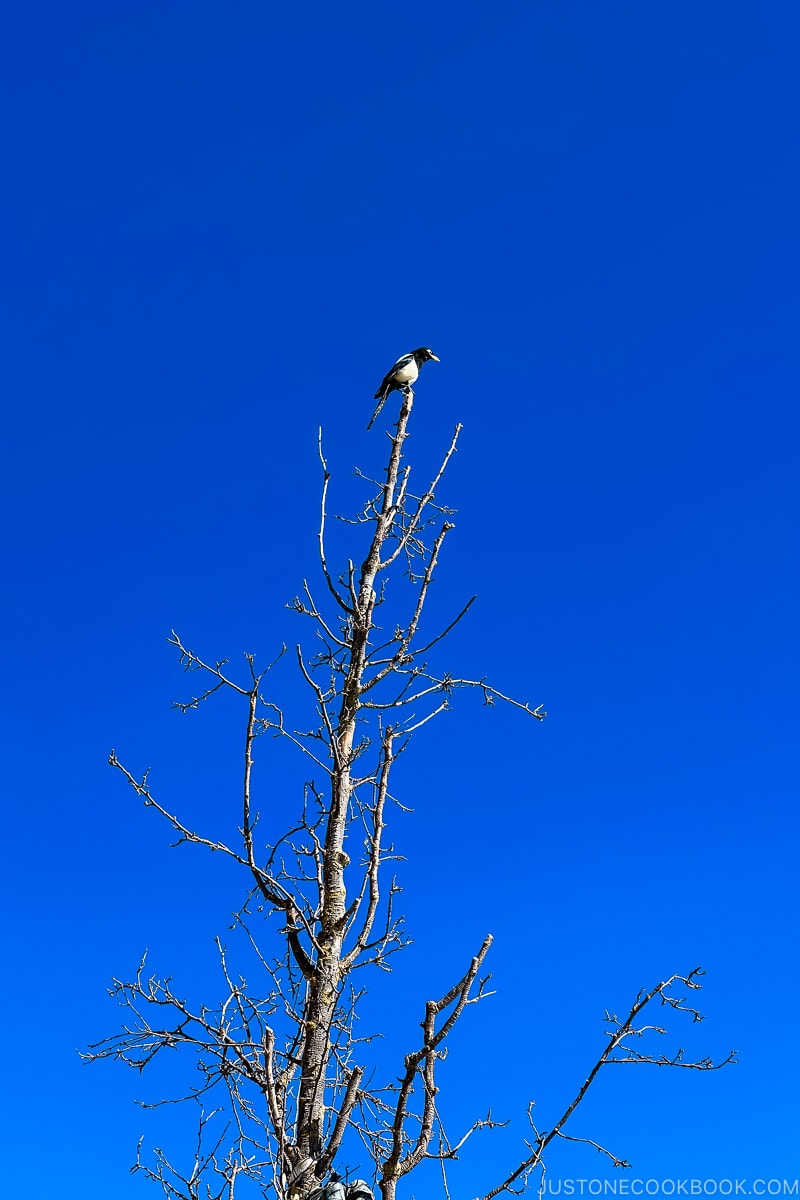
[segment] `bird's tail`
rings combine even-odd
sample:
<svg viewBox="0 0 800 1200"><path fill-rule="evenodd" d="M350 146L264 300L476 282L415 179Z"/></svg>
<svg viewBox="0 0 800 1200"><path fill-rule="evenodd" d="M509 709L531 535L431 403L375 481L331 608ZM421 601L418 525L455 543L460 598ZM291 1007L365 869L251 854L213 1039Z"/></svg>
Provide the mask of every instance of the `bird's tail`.
<svg viewBox="0 0 800 1200"><path fill-rule="evenodd" d="M376 408L367 426L367 431L371 428L373 424L380 412L387 398L388 392L384 392L380 397Z"/></svg>

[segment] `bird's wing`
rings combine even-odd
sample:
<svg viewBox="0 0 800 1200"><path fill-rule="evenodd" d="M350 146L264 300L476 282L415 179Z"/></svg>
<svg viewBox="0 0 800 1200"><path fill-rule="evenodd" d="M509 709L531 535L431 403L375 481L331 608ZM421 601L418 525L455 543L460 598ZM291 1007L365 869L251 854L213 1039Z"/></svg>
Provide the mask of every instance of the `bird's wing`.
<svg viewBox="0 0 800 1200"><path fill-rule="evenodd" d="M391 389L392 379L394 372L394 367L384 378L374 396L374 399L385 399Z"/></svg>

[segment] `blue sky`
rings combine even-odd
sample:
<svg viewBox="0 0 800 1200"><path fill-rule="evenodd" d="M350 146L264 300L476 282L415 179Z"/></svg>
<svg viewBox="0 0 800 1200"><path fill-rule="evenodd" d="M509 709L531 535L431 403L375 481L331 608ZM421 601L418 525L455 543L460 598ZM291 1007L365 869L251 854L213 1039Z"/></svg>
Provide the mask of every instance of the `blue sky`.
<svg viewBox="0 0 800 1200"><path fill-rule="evenodd" d="M2 486L6 835L4 972L14 1035L7 1045L5 1190L91 1199L147 1193L128 1170L140 1132L157 1145L163 1127L131 1103L157 1087L116 1067L81 1067L74 1050L114 1029L119 1016L103 989L149 946L152 964L194 988L213 978L213 941L241 899L235 878L198 851L167 849L168 835L105 764L111 746L135 772L150 764L157 793L207 828L229 822L240 762L235 714L224 705L184 718L169 708L187 689L165 637L173 627L211 659L255 651L265 660L306 632L283 606L315 570L319 426L333 475L331 508L351 512L361 495L352 468L378 471L386 447L379 427L365 433L376 385L397 354L426 343L442 358L421 377L408 456L425 476L461 420L464 435L442 496L460 511L440 572L431 620L479 598L450 643L447 662L549 710L544 726L464 698L437 726L423 729L401 778L412 812L392 833L405 854L404 903L415 946L374 1002L393 1018L387 1054L409 1048L428 994L445 990L490 929L497 996L464 1020L443 1073L455 1126L490 1107L514 1124L467 1155L456 1194L468 1196L519 1160L529 1098L546 1128L602 1047L602 1010L623 1009L640 987L701 964L709 970L700 1030L676 1029L670 1045L742 1061L718 1075L621 1070L602 1079L572 1132L607 1141L641 1179L797 1177L797 570L798 10L787 2L352 4L35 3L5 6L1 21L4 392ZM554 1179L609 1175L591 1149L560 1145L550 1164ZM299 795L303 769L282 760L274 768L284 796ZM291 704L298 684L288 667L274 685Z"/></svg>

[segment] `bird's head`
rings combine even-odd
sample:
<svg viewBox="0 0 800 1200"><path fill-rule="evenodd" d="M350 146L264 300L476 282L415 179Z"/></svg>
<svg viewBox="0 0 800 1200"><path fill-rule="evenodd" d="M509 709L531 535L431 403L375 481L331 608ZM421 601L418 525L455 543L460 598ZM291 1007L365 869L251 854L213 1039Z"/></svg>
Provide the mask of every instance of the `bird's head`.
<svg viewBox="0 0 800 1200"><path fill-rule="evenodd" d="M441 360L429 349L431 348L424 347L413 351L413 356L419 366L420 366L425 362L430 360L438 362Z"/></svg>

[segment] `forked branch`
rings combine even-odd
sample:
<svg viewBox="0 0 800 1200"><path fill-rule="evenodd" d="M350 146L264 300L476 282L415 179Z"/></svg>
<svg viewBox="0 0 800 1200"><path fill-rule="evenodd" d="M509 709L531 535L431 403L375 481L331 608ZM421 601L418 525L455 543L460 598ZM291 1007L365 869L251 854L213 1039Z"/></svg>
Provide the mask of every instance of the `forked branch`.
<svg viewBox="0 0 800 1200"><path fill-rule="evenodd" d="M610 1064L633 1063L680 1067L703 1071L716 1070L736 1061L734 1050L723 1060L715 1063L709 1058L685 1062L680 1051L675 1056L655 1055L632 1051L626 1043L627 1038L643 1036L649 1032L665 1035L667 1029L656 1025L637 1025L638 1019L645 1008L658 997L662 1005L691 1016L693 1023L703 1019L699 1010L685 1003L685 997L672 995L669 989L676 985L682 985L692 990L701 989L697 979L703 972L696 967L686 976L675 974L646 991L641 990L623 1021L614 1014L606 1013L604 1019L611 1027L607 1032L608 1043L574 1097L550 1131L539 1132L533 1125L535 1135L530 1154L496 1186L484 1194L481 1200L490 1200L503 1193L516 1193L515 1184L525 1185L531 1173L543 1164L544 1151L556 1137L585 1142L610 1158L616 1166L629 1166L626 1162L589 1138L571 1138L562 1130L581 1103L603 1067Z"/></svg>

